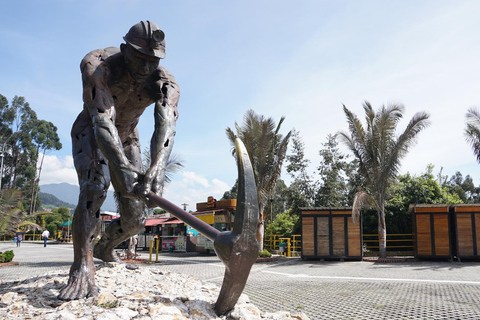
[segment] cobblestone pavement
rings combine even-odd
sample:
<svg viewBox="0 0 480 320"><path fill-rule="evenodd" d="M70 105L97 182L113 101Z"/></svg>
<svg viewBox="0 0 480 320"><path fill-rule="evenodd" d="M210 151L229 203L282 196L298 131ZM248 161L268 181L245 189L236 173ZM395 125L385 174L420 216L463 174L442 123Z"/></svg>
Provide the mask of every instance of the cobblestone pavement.
<svg viewBox="0 0 480 320"><path fill-rule="evenodd" d="M302 311L312 319L480 319L480 262L413 261L393 263L303 261L297 257L273 262L254 264L245 291L251 301L264 311L273 311L284 310L292 312ZM11 243L0 243L0 251L13 249L15 253L14 261L18 261L20 265L0 268L0 281L10 281L16 278L25 278L38 276L51 271L68 271L73 257L72 245L50 245L45 248L40 243L23 243L19 249ZM159 263L150 265L142 264L141 267L158 266L176 272L192 275L202 280L212 282L220 286L222 282L224 269L223 264L213 255L161 253L159 257ZM142 258L148 258L148 253L141 252Z"/></svg>

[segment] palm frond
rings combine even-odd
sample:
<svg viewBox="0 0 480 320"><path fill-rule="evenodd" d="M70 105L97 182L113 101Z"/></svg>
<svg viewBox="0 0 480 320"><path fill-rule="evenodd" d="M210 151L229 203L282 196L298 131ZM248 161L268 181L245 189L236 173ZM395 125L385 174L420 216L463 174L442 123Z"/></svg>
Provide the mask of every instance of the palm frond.
<svg viewBox="0 0 480 320"><path fill-rule="evenodd" d="M480 111L475 108L470 108L467 113L466 116L467 121L466 126L465 132L464 132L467 142L471 147L476 158L479 163L480 161Z"/></svg>
<svg viewBox="0 0 480 320"><path fill-rule="evenodd" d="M377 209L377 204L374 198L367 193L367 192L363 190L359 190L355 195L353 203L352 214L352 219L355 224L358 220L359 215L360 217L361 211L362 209L366 209L371 208Z"/></svg>

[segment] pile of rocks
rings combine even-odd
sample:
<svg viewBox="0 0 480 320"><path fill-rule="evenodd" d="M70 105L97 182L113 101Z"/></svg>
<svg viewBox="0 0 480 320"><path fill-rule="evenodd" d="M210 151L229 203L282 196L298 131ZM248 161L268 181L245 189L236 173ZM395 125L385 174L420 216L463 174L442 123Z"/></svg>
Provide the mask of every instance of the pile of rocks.
<svg viewBox="0 0 480 320"><path fill-rule="evenodd" d="M217 317L214 312L213 307L219 293L219 288L215 285L203 282L190 276L163 271L159 268L138 268L134 270L127 269L124 264L105 264L98 267L95 278L100 291L99 297L65 302L57 299L57 295L68 279L68 273L50 273L40 277L18 281L1 283L0 292L0 319L43 319L48 320L59 319L63 320L78 319L91 320L136 319L140 320L155 319L163 320L192 319L227 319L246 320L261 319L284 320L288 319L309 320L305 314L291 314L287 312L263 313L254 305L250 303L247 296L242 295L233 312L227 317Z"/></svg>

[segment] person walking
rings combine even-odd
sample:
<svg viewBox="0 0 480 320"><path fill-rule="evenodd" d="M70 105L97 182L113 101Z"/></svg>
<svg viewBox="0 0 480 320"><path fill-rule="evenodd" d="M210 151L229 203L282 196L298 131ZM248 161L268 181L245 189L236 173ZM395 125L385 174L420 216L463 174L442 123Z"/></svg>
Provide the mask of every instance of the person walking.
<svg viewBox="0 0 480 320"><path fill-rule="evenodd" d="M44 242L44 247L48 246L47 245L47 240L50 235L49 231L46 229L42 234L42 238Z"/></svg>
<svg viewBox="0 0 480 320"><path fill-rule="evenodd" d="M25 232L18 230L16 233L17 243L16 241L17 247L20 247L23 240L23 237L26 232Z"/></svg>

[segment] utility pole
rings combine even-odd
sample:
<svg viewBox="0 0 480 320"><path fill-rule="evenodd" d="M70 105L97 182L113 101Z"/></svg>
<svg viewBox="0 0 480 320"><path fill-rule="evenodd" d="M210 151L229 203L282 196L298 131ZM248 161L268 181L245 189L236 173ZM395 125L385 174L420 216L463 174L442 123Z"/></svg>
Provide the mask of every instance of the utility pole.
<svg viewBox="0 0 480 320"><path fill-rule="evenodd" d="M183 206L183 210L186 211L186 207L189 205L187 203L183 203L182 206Z"/></svg>

